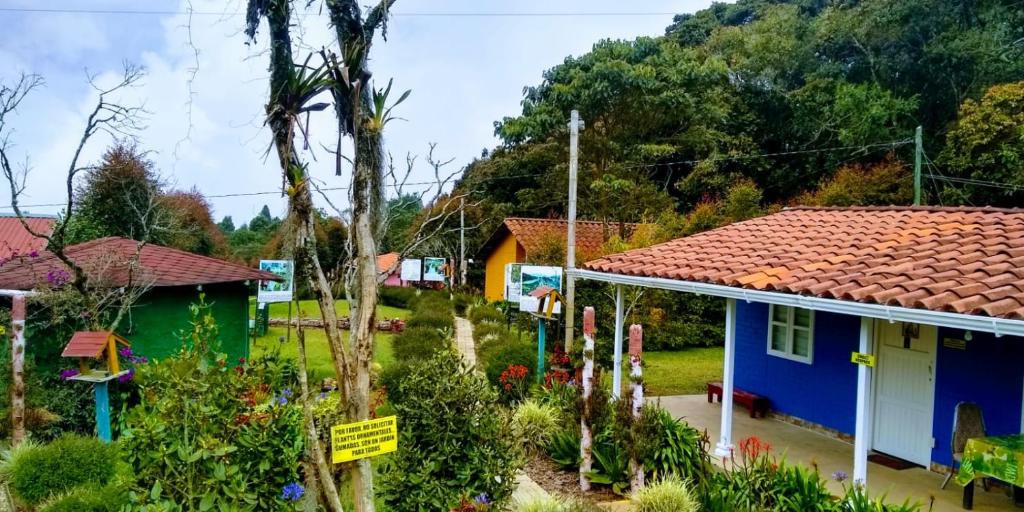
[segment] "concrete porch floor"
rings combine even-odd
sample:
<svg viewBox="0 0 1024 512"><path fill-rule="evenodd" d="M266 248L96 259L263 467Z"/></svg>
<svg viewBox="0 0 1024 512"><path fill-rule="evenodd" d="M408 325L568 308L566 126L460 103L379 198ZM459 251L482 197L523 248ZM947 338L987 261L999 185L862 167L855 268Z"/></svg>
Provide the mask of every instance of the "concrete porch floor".
<svg viewBox="0 0 1024 512"><path fill-rule="evenodd" d="M853 445L774 419L751 419L746 408L736 406L733 416L733 443L754 435L772 445L772 452L778 455L784 454L787 461L800 463L809 466L816 463L820 473L829 483L830 489L837 494L842 493L841 485L831 480L831 476L837 469L852 475L853 457ZM960 511L963 488L951 481L943 491L939 488L945 476L920 468L897 470L869 462L868 486L872 496L887 495L887 503L901 503L907 498L922 504L922 510L927 512L933 496L935 505L930 509L935 512L947 512ZM649 400L658 402L676 417L681 417L694 427L707 431L713 447L719 437L721 414L721 404L708 404L706 394L680 396L650 397ZM975 493L974 510L981 512L1015 510L1012 500L1001 488L985 492L979 484Z"/></svg>

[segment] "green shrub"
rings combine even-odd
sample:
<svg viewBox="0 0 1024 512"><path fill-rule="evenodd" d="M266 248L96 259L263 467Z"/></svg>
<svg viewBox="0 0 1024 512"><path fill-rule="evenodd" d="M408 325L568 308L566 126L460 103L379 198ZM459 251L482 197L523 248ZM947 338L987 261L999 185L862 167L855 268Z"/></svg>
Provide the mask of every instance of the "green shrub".
<svg viewBox="0 0 1024 512"><path fill-rule="evenodd" d="M566 429L552 433L551 439L546 448L549 457L564 470L576 470L580 467L582 457L580 449L581 437L578 426L571 425Z"/></svg>
<svg viewBox="0 0 1024 512"><path fill-rule="evenodd" d="M286 506L282 499L282 488L299 480L299 461L304 449L302 411L293 401L292 383L286 380L292 373L291 366L272 353L236 367L229 366L222 355L213 354L208 347L215 347L216 324L210 315L208 306L202 303L192 306L192 331L184 334L183 349L175 356L139 367L136 378L142 399L138 405L128 411L120 440L128 463L136 474L130 488L133 508L175 506L185 510L279 510Z"/></svg>
<svg viewBox="0 0 1024 512"><path fill-rule="evenodd" d="M460 316L465 316L470 307L479 301L479 297L468 293L459 292L454 295L453 302L455 313Z"/></svg>
<svg viewBox="0 0 1024 512"><path fill-rule="evenodd" d="M504 313L491 305L479 305L470 309L468 319L475 325L485 322L489 322L501 324L506 324L507 320Z"/></svg>
<svg viewBox="0 0 1024 512"><path fill-rule="evenodd" d="M39 508L39 512L119 512L123 506L129 503L123 489L113 483L101 487L94 485L80 486L66 494L55 497L45 503Z"/></svg>
<svg viewBox="0 0 1024 512"><path fill-rule="evenodd" d="M710 443L705 432L696 429L685 422L674 418L667 410L648 404L642 412L642 421L654 423L653 429L655 440L650 450L645 453L642 462L646 469L656 477L662 477L672 474L693 482L699 482L710 469L710 457L708 451Z"/></svg>
<svg viewBox="0 0 1024 512"><path fill-rule="evenodd" d="M521 365L526 367L528 371L526 378L529 383L534 382L536 362L536 347L524 342L508 342L491 350L484 350L483 365L488 381L496 386L500 385L500 375L511 365Z"/></svg>
<svg viewBox="0 0 1024 512"><path fill-rule="evenodd" d="M519 404L514 411L512 421L513 432L529 453L536 453L538 449L545 447L549 444L555 432L557 432L562 420L560 411L553 406L530 400L526 400Z"/></svg>
<svg viewBox="0 0 1024 512"><path fill-rule="evenodd" d="M491 322L477 323L473 328L473 337L476 346L481 349L490 344L496 341L504 341L510 338L511 334L505 325Z"/></svg>
<svg viewBox="0 0 1024 512"><path fill-rule="evenodd" d="M507 500L515 486L515 475L523 463L517 440L511 435L510 422L498 404L495 391L481 377L466 366L458 354L448 351L413 367L400 382L396 394L392 395L392 405L401 422L397 452L383 461L378 494L391 510L449 510L459 504L461 497L485 494L498 504Z"/></svg>
<svg viewBox="0 0 1024 512"><path fill-rule="evenodd" d="M423 309L440 309L452 311L452 305L447 292L436 290L419 290L408 302L408 309L415 311Z"/></svg>
<svg viewBox="0 0 1024 512"><path fill-rule="evenodd" d="M516 512L599 512L603 510L595 505L591 505L580 500L546 496L541 498L535 498L524 503L519 504L516 508Z"/></svg>
<svg viewBox="0 0 1024 512"><path fill-rule="evenodd" d="M410 317L406 324L407 328L426 327L443 330L450 330L454 329L454 318L450 309L422 308L417 308Z"/></svg>
<svg viewBox="0 0 1024 512"><path fill-rule="evenodd" d="M669 476L633 493L632 501L636 512L697 512L700 508L700 504L684 481L675 476Z"/></svg>
<svg viewBox="0 0 1024 512"><path fill-rule="evenodd" d="M409 309L411 301L416 297L418 290L414 288L410 288L383 286L379 288L379 300L380 304L387 306L405 309Z"/></svg>
<svg viewBox="0 0 1024 512"><path fill-rule="evenodd" d="M415 362L429 359L439 352L452 346L451 338L441 331L434 327L409 327L393 338L392 343L393 354L396 360L402 362Z"/></svg>
<svg viewBox="0 0 1024 512"><path fill-rule="evenodd" d="M114 477L119 459L117 445L103 443L94 437L67 435L45 445L33 445L13 450L5 464L4 472L7 476L11 490L19 501L34 507L52 496L67 492L79 486L90 484L105 485Z"/></svg>

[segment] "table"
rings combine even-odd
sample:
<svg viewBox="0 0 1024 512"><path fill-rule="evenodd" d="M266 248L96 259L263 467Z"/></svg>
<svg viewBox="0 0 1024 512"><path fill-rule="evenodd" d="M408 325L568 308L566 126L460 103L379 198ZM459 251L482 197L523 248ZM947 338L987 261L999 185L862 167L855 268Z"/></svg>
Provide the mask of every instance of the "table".
<svg viewBox="0 0 1024 512"><path fill-rule="evenodd" d="M957 483L964 486L963 501L963 508L969 510L973 509L974 479L981 477L993 478L1012 485L1014 489L1014 502L1019 505L1024 505L1024 446L1024 434L996 436L969 439L966 444L963 457L957 477Z"/></svg>

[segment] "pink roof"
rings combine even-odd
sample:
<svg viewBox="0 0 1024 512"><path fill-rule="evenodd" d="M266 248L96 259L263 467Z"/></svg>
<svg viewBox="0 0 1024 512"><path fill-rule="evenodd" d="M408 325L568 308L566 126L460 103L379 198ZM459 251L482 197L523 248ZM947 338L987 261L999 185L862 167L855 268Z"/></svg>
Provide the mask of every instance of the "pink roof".
<svg viewBox="0 0 1024 512"><path fill-rule="evenodd" d="M277 275L230 262L158 245L146 244L139 254L138 268L131 268L137 249L137 241L116 237L108 237L82 243L67 248L65 254L85 271L93 287L116 287L137 284L159 287L196 285L255 280L281 280ZM0 288L26 290L52 284L54 274L62 275L65 280L70 278L70 270L51 253L43 252L37 257L22 257L11 261L0 267Z"/></svg>
<svg viewBox="0 0 1024 512"><path fill-rule="evenodd" d="M61 357L99 357L103 352L107 345L111 332L109 331L79 331L74 334L65 347L62 353Z"/></svg>
<svg viewBox="0 0 1024 512"><path fill-rule="evenodd" d="M46 244L46 240L32 236L16 216L0 216L0 259L6 259L16 255L27 255L34 251L42 251ZM31 229L49 235L57 219L46 217L28 217L24 219Z"/></svg>

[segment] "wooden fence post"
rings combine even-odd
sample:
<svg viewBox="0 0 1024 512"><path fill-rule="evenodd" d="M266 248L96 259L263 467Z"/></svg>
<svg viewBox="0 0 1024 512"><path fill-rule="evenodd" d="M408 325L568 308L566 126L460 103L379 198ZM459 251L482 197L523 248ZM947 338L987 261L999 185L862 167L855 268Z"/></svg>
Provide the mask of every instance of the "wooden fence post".
<svg viewBox="0 0 1024 512"><path fill-rule="evenodd" d="M26 440L25 421L25 387L24 380L26 299L24 295L13 295L12 300L12 322L11 345L12 369L11 403L12 413L12 444L15 448Z"/></svg>
<svg viewBox="0 0 1024 512"><path fill-rule="evenodd" d="M581 417L581 454L580 477L580 489L587 492L590 488L590 482L587 474L592 468L592 433L589 426L591 411L591 396L593 389L595 334L595 312L593 307L585 307L583 317L584 344L583 353L583 361L582 382L581 382L583 409Z"/></svg>
<svg viewBox="0 0 1024 512"><path fill-rule="evenodd" d="M634 421L639 421L644 401L643 380L641 363L643 330L641 325L635 324L630 326L629 339L629 354L631 366L630 380L631 386L631 402ZM644 487L644 469L640 461L630 458L630 469L632 473L631 487L634 492Z"/></svg>

